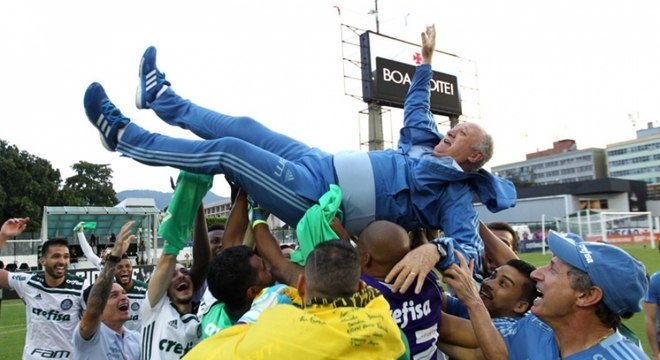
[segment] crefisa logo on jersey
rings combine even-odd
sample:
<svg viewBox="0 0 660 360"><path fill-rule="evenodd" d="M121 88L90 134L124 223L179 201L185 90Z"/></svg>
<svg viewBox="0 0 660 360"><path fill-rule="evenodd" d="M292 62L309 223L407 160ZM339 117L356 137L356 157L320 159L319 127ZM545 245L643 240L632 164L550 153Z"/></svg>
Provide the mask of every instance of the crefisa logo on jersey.
<svg viewBox="0 0 660 360"><path fill-rule="evenodd" d="M61 309L65 311L71 309L73 305L73 301L70 299L66 299L62 301L60 305Z"/></svg>
<svg viewBox="0 0 660 360"><path fill-rule="evenodd" d="M137 302L133 302L131 305L131 310L134 311L138 311L140 308L140 304Z"/></svg>

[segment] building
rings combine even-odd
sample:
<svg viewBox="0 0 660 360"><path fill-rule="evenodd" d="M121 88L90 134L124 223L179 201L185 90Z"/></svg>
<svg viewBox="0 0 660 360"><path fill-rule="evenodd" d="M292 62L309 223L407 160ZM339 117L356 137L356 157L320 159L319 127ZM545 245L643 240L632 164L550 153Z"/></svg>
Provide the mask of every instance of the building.
<svg viewBox="0 0 660 360"><path fill-rule="evenodd" d="M605 149L593 148L578 150L573 140L562 140L554 143L553 148L532 153L526 156L527 160L493 167L491 171L499 176L509 179L520 186L545 185L564 183L568 183L606 178L607 174Z"/></svg>
<svg viewBox="0 0 660 360"><path fill-rule="evenodd" d="M638 130L636 139L606 145L608 172L610 177L642 181L647 184L650 199L660 199L660 128L654 127L652 123L648 123L647 129Z"/></svg>
<svg viewBox="0 0 660 360"><path fill-rule="evenodd" d="M636 139L610 144L605 149L593 148L578 150L574 140L561 140L553 143L552 148L527 154L525 161L491 167L492 172L517 184L518 197L517 206L495 214L489 212L481 203L475 206L483 222L502 221L515 225L527 225L535 240L540 241L541 234L549 229L576 232L588 239L621 242L635 242L646 241L653 225L660 223L660 148L660 129L649 122L647 129L638 130Z"/></svg>
<svg viewBox="0 0 660 360"><path fill-rule="evenodd" d="M214 216L227 218L231 210L232 204L230 198L226 198L217 202L213 202L205 205L204 212L206 217Z"/></svg>
<svg viewBox="0 0 660 360"><path fill-rule="evenodd" d="M526 247L520 250L530 250L539 247L540 234L549 229L574 232L588 239L599 240L601 232L620 229L647 228L652 225L647 213L636 216L630 213L647 212L647 190L644 182L640 181L610 178L604 178L570 183L525 187L517 187L518 199L515 207L493 214L481 203L474 204L481 221L486 223L500 221L515 225L527 225L531 232L529 240L522 238L521 246ZM607 217L611 212L618 215L608 217L606 225L602 226L600 214ZM618 241L644 241L643 237L631 239L621 237ZM533 243L525 244L525 240L538 241ZM633 233L624 235L631 237Z"/></svg>
<svg viewBox="0 0 660 360"><path fill-rule="evenodd" d="M228 218L232 207L231 198L226 198L217 202L213 202L205 205L204 211L207 218L212 216ZM295 232L287 230L280 235L281 229L279 229L285 225L281 220L271 214L267 220L267 222L276 239L280 240L280 242L287 242L287 238L295 238Z"/></svg>

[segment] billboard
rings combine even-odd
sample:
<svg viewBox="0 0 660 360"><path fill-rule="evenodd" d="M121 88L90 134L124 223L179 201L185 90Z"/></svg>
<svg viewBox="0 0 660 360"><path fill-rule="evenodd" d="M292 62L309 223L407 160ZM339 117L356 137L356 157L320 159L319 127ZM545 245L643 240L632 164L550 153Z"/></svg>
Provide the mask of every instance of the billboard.
<svg viewBox="0 0 660 360"><path fill-rule="evenodd" d="M409 87L417 65L421 63L420 46L367 31L360 35L360 42L362 77L362 97L366 103L376 102L381 105L402 108ZM462 114L461 102L457 76L446 73L434 71L431 83L431 113L447 116L458 116ZM447 58L446 54L440 54L434 55L434 60L442 55Z"/></svg>

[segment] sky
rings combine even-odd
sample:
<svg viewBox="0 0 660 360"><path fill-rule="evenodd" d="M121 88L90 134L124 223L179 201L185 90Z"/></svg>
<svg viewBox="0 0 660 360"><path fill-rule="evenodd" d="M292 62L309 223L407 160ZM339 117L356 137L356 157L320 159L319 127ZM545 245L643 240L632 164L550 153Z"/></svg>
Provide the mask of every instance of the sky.
<svg viewBox="0 0 660 360"><path fill-rule="evenodd" d="M169 192L169 176L177 177L178 170L166 167L149 167L103 149L96 130L87 121L82 104L84 91L91 82L99 81L124 114L146 129L173 136L196 139L190 132L166 125L149 110L138 110L134 105L139 59L149 44L158 47L158 64L178 94L208 108L234 115L247 115L280 132L327 151L359 150L364 139L364 102L351 96L351 81L345 77L352 69L342 58L351 56L350 46L343 42L345 25L375 31L393 37L420 44L420 33L427 24L436 24L438 50L458 55L472 71L459 76L458 82L476 85L465 120L478 122L495 137L495 154L485 168L524 160L527 153L552 147L554 140L575 139L579 149L605 148L607 144L633 139L636 131L660 120L660 4L654 1L508 1L388 0L178 1L6 1L0 4L0 96L1 102L0 139L51 162L64 178L74 175L71 166L79 160L111 166L115 191L142 189ZM402 115L398 108L385 113L386 137L395 145ZM212 191L221 196L230 195L222 176L216 176ZM434 60L435 71L457 72L455 65ZM446 131L446 118L437 116L441 131Z"/></svg>

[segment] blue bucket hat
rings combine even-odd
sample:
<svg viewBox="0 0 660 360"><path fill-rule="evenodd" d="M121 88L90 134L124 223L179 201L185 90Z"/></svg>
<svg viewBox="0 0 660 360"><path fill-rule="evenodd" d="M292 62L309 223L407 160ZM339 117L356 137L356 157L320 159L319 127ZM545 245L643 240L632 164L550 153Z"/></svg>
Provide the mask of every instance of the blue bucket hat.
<svg viewBox="0 0 660 360"><path fill-rule="evenodd" d="M563 236L554 231L550 230L548 239L549 247L553 254L566 263L587 273L593 284L603 290L603 300L609 309L620 315L642 311L640 303L646 292L648 285L645 266L639 261L617 246L604 243L583 241L580 237L574 234Z"/></svg>

